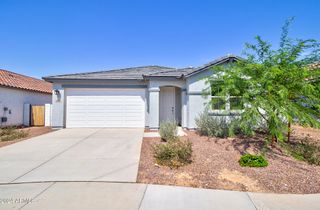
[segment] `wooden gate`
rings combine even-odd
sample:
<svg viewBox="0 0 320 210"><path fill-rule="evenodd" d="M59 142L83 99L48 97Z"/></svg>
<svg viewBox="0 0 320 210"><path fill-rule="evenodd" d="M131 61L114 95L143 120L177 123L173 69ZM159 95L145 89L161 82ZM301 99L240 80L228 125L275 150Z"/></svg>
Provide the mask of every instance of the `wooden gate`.
<svg viewBox="0 0 320 210"><path fill-rule="evenodd" d="M31 126L44 126L45 124L45 106L41 105L32 105L31 108Z"/></svg>

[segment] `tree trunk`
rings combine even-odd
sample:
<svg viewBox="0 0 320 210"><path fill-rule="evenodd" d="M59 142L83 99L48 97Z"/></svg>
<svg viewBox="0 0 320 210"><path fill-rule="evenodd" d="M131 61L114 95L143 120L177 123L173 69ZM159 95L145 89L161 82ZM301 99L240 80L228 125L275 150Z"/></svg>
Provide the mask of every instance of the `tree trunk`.
<svg viewBox="0 0 320 210"><path fill-rule="evenodd" d="M291 123L289 120L288 124L288 128L287 137L287 141L290 142L291 132Z"/></svg>
<svg viewBox="0 0 320 210"><path fill-rule="evenodd" d="M276 142L277 142L277 140L276 136L273 135L272 138L271 142L271 146L274 147Z"/></svg>

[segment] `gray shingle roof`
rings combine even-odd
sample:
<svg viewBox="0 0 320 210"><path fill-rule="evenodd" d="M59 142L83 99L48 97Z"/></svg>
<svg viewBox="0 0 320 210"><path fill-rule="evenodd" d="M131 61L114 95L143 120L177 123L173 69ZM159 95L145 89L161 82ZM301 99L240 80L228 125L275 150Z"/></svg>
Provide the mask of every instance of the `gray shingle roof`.
<svg viewBox="0 0 320 210"><path fill-rule="evenodd" d="M197 68L185 75L187 77L191 76L198 73L206 70L212 67L213 66L228 62L232 62L238 60L244 60L241 57L230 54L227 55L219 58L218 58L204 65Z"/></svg>
<svg viewBox="0 0 320 210"><path fill-rule="evenodd" d="M185 75L189 73L194 71L196 69L191 67L189 68L187 68L173 69L160 72L153 72L149 74L144 75L144 77L173 77L180 78Z"/></svg>
<svg viewBox="0 0 320 210"><path fill-rule="evenodd" d="M147 75L153 73L170 71L174 68L165 67L161 66L143 66L141 67L135 67L119 69L102 71L92 72L80 73L70 74L51 76L44 77L43 79L50 81L52 79L143 79L143 75Z"/></svg>
<svg viewBox="0 0 320 210"><path fill-rule="evenodd" d="M127 68L111 70L92 72L80 73L60 75L43 77L44 80L48 81L59 80L63 79L64 80L74 80L93 79L97 80L110 79L126 79L141 80L145 78L156 77L173 77L178 78L187 77L200 72L206 70L214 65L218 65L225 62L236 59L240 59L239 57L231 55L221 57L215 60L200 67L194 68L191 67L187 68L173 68L161 66L147 66Z"/></svg>

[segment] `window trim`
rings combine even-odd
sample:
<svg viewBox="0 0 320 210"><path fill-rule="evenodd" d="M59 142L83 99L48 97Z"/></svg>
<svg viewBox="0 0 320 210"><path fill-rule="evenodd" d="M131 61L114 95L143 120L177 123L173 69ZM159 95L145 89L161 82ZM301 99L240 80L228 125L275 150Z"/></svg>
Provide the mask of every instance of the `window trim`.
<svg viewBox="0 0 320 210"><path fill-rule="evenodd" d="M223 96L213 95L213 88L214 90L213 86L216 85L220 85L218 84L224 82L220 80L215 80L217 81L212 81L210 84L210 110L212 111L216 111L214 112L219 111L217 112L226 111L227 109L227 104L228 100L225 99L225 96ZM222 99L224 102L224 109L213 109L213 106L212 99ZM219 88L218 86L218 91L216 92L219 92Z"/></svg>
<svg viewBox="0 0 320 210"><path fill-rule="evenodd" d="M222 96L212 96L210 97L211 107L210 105L211 109L211 110L215 111L220 110L226 110L227 108L227 103L228 101L224 99L226 97ZM213 109L212 99L222 99L224 102L224 107L226 108L222 109Z"/></svg>
<svg viewBox="0 0 320 210"><path fill-rule="evenodd" d="M232 109L231 107L231 103L230 99L233 98L241 98L241 96L229 96L228 103L229 101L230 110L235 111L239 111L243 110L243 108L241 109ZM241 104L243 105L239 105L243 107L245 105Z"/></svg>
<svg viewBox="0 0 320 210"><path fill-rule="evenodd" d="M244 110L242 109L231 109L231 104L230 99L233 98L239 98L242 96L229 96L231 95L224 96L212 95L213 93L212 88L213 90L212 85L214 85L214 83L218 83L217 84L222 81L216 81L211 83L210 88L210 112L215 113L221 114L226 113L240 113ZM212 99L221 99L225 101L224 107L226 108L222 109L213 109Z"/></svg>

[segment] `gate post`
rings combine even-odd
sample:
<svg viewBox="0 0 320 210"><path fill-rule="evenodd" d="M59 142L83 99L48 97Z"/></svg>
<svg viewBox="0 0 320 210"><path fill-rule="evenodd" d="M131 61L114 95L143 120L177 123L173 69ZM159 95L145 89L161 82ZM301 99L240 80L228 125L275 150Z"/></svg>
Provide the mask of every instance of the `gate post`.
<svg viewBox="0 0 320 210"><path fill-rule="evenodd" d="M23 125L26 126L30 126L30 111L31 105L29 104L24 104L23 107Z"/></svg>
<svg viewBox="0 0 320 210"><path fill-rule="evenodd" d="M45 104L45 126L51 126L51 117L52 111L51 104Z"/></svg>

